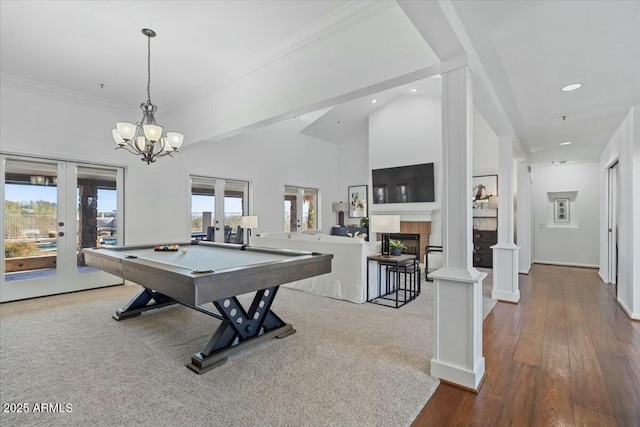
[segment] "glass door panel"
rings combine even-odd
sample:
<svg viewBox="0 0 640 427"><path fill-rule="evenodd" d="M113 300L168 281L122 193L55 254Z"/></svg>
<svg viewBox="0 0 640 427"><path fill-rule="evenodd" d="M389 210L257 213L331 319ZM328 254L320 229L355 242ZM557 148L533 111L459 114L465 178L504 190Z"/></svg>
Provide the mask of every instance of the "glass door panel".
<svg viewBox="0 0 640 427"><path fill-rule="evenodd" d="M216 206L216 180L212 178L198 177L191 177L191 218L190 225L191 237L199 239L205 238L212 241L216 240L213 219L215 218Z"/></svg>
<svg viewBox="0 0 640 427"><path fill-rule="evenodd" d="M225 180L224 193L224 216L225 242L238 242L237 230L240 225L240 218L244 215L247 197L248 187L248 182L240 181L235 181Z"/></svg>
<svg viewBox="0 0 640 427"><path fill-rule="evenodd" d="M284 231L300 232L309 229L317 229L317 189L286 186L284 194Z"/></svg>
<svg viewBox="0 0 640 427"><path fill-rule="evenodd" d="M3 244L5 256L2 273L3 279L1 300L5 301L36 296L64 292L65 284L60 271L60 245L57 222L60 215L64 215L63 208L59 202L58 171L59 167L57 163L3 158L2 195L4 206L3 218L4 238Z"/></svg>

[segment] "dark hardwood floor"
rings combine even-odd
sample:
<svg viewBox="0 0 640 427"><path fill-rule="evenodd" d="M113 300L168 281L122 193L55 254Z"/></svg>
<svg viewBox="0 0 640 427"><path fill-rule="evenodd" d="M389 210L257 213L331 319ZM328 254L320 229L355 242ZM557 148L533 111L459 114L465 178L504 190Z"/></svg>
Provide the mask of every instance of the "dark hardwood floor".
<svg viewBox="0 0 640 427"><path fill-rule="evenodd" d="M485 380L477 394L441 383L412 426L640 426L640 322L631 321L615 300L615 288L601 282L596 270L535 264L529 275L520 275L521 300L518 305L498 302L483 324L483 341L486 370Z"/></svg>

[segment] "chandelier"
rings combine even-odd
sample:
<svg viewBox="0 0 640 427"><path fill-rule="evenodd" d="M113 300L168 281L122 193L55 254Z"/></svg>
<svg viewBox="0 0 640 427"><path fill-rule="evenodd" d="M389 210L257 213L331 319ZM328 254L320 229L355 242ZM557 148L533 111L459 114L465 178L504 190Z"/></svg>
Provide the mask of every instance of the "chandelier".
<svg viewBox="0 0 640 427"><path fill-rule="evenodd" d="M163 137L163 127L158 124L155 119L155 114L157 110L157 106L152 103L150 97L150 83L151 79L150 60L150 39L156 36L155 31L148 29L142 29L142 33L148 38L148 48L147 67L148 71L147 92L147 102L139 105L143 112L141 121L135 124L124 122L118 122L112 132L113 137L117 145L116 149L124 149L133 154L142 156L141 160L145 161L149 164L155 162L157 158L163 157L168 155L172 157L172 153L177 151L182 145L184 136L176 132L168 132Z"/></svg>

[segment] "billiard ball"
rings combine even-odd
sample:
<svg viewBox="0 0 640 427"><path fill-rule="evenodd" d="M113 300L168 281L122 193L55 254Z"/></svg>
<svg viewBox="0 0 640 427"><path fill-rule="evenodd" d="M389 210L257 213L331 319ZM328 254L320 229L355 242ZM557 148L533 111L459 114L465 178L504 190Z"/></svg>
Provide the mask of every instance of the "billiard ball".
<svg viewBox="0 0 640 427"><path fill-rule="evenodd" d="M182 253L185 254L188 252L188 248L184 247L183 249L182 247Z"/></svg>

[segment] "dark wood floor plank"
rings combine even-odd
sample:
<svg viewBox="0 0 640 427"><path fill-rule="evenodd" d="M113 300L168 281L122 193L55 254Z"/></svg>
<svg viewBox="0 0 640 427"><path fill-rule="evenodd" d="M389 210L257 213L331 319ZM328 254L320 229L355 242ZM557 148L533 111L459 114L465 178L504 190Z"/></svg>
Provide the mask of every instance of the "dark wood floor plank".
<svg viewBox="0 0 640 427"><path fill-rule="evenodd" d="M613 417L578 405L574 405L574 414L576 427L618 427L617 420Z"/></svg>
<svg viewBox="0 0 640 427"><path fill-rule="evenodd" d="M598 353L598 358L608 393L614 409L614 412L619 424L631 426L640 424L640 384L634 374L625 357L618 356L608 353Z"/></svg>
<svg viewBox="0 0 640 427"><path fill-rule="evenodd" d="M449 425L449 420L453 419L463 399L469 392L445 383L441 383L436 390L436 391L426 405L412 424L413 427L420 427L444 425Z"/></svg>
<svg viewBox="0 0 640 427"><path fill-rule="evenodd" d="M542 425L613 426L638 425L640 403L640 322L631 321L615 299L615 289L602 283L595 269L576 268L534 264L529 275L519 277L521 299L519 304L497 303L493 313L486 318L483 327L483 337L486 377L477 394L442 383L412 425L418 426L538 426ZM534 364L538 356L525 356L523 348L532 346L539 339L539 367ZM530 325L538 325L542 331L535 331Z"/></svg>
<svg viewBox="0 0 640 427"><path fill-rule="evenodd" d="M459 408L455 416L451 421L449 425L454 426L462 426L493 427L499 425L498 419L503 402L502 398L492 393L484 392L477 395L469 393L464 397Z"/></svg>
<svg viewBox="0 0 640 427"><path fill-rule="evenodd" d="M544 371L551 375L558 376L570 381L571 376L569 348L567 343L559 343L548 340L545 340L543 344L542 361L541 366Z"/></svg>
<svg viewBox="0 0 640 427"><path fill-rule="evenodd" d="M531 302L527 311L514 356L514 360L523 363L527 363L534 366L540 366L542 351L542 345L545 327L547 301L548 283L543 282L535 284L535 289L531 298Z"/></svg>
<svg viewBox="0 0 640 427"><path fill-rule="evenodd" d="M621 345L624 353L629 364L636 377L636 381L640 382L640 347L638 347L628 343L622 343Z"/></svg>
<svg viewBox="0 0 640 427"><path fill-rule="evenodd" d="M485 319L483 323L483 347L490 346L495 336L504 325L505 319L510 316L514 306L513 304L497 303L490 313Z"/></svg>
<svg viewBox="0 0 640 427"><path fill-rule="evenodd" d="M565 309L568 322L569 321L586 323L586 318L576 284L571 276L566 276L562 278L562 282L565 299Z"/></svg>
<svg viewBox="0 0 640 427"><path fill-rule="evenodd" d="M496 425L507 426L529 426L533 425L533 418L535 401L533 397L536 395L541 368L523 363L513 362L509 376L511 380L508 384L507 388L502 396L505 400ZM527 390L527 393L522 393L522 390Z"/></svg>
<svg viewBox="0 0 640 427"><path fill-rule="evenodd" d="M588 326L585 324L574 322L569 322L569 346L571 370L572 396L574 403L587 408L613 416L613 410L607 394L603 392L605 385Z"/></svg>
<svg viewBox="0 0 640 427"><path fill-rule="evenodd" d="M485 363L485 372L486 376L482 385L482 389L498 395L502 395L510 380L509 374L515 350L518 340L518 335L506 330L494 337L492 346L484 349Z"/></svg>
<svg viewBox="0 0 640 427"><path fill-rule="evenodd" d="M537 386L534 398L533 426L570 426L574 424L574 413L571 395L571 389L570 378L550 374L543 371L537 378Z"/></svg>
<svg viewBox="0 0 640 427"><path fill-rule="evenodd" d="M588 303L583 305L585 312L590 314L587 317L587 325L588 325L596 352L608 352L614 354L621 354L620 351L618 342L615 335L603 313L599 304Z"/></svg>

